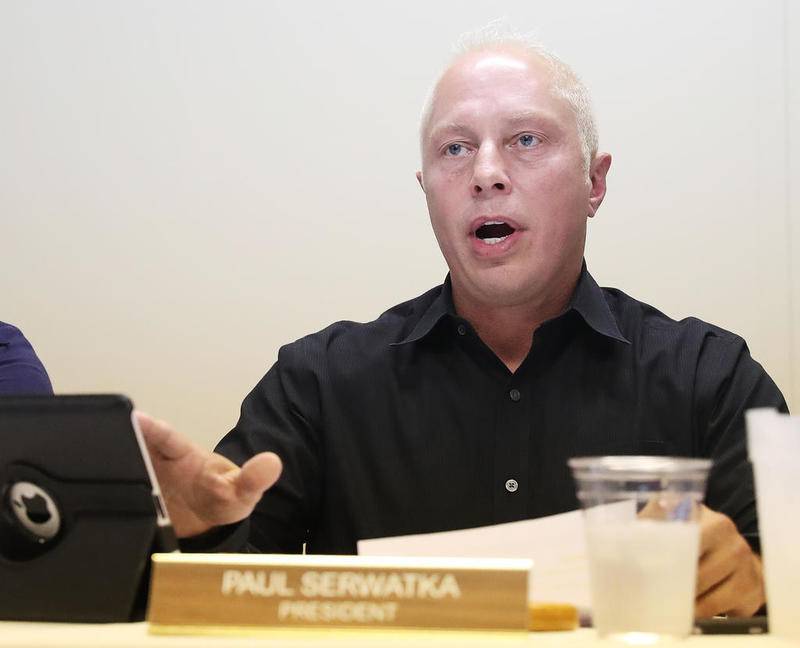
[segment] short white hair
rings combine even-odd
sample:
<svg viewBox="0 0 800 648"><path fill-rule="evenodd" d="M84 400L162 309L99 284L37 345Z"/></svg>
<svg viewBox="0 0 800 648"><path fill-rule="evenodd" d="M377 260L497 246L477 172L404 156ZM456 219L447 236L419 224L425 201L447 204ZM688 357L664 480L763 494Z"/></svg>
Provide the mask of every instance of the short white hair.
<svg viewBox="0 0 800 648"><path fill-rule="evenodd" d="M514 49L539 58L545 63L552 73L552 88L556 95L564 99L572 108L576 118L576 122L586 169L598 150L598 133L589 93L585 85L573 69L532 35L518 32L509 25L504 18L492 21L480 29L462 34L454 46L454 55L445 69L441 72L428 92L420 117L419 133L421 146L432 115L432 111L438 85L445 71L451 67L455 61L467 54L475 52Z"/></svg>

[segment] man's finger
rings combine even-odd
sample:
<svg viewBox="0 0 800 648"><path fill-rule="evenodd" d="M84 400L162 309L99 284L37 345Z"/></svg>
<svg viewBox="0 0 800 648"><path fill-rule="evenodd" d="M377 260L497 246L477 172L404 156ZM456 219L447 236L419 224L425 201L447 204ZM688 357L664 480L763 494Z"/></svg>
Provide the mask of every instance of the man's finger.
<svg viewBox="0 0 800 648"><path fill-rule="evenodd" d="M698 598L711 590L737 570L737 561L746 559L750 552L748 547L733 523L729 518L702 505L700 512L700 557L696 585L696 593Z"/></svg>
<svg viewBox="0 0 800 648"><path fill-rule="evenodd" d="M758 587L754 587L745 582L745 578L740 574L733 573L725 579L696 600L695 611L696 617L703 618L710 617L719 614L730 614L736 616L750 616L757 612L763 603L763 591Z"/></svg>
<svg viewBox="0 0 800 648"><path fill-rule="evenodd" d="M732 520L726 515L716 512L701 504L700 517L699 521L701 526L700 551L700 555L703 556L709 551L714 549L727 539L739 535L736 527Z"/></svg>
<svg viewBox="0 0 800 648"><path fill-rule="evenodd" d="M722 613L734 613L738 615L752 615L764 601L762 573L760 561L754 554L729 517L703 506L700 514L701 536L697 584L696 611L697 616L709 616Z"/></svg>
<svg viewBox="0 0 800 648"><path fill-rule="evenodd" d="M743 565L751 558L751 550L741 535L736 533L726 537L719 545L708 550L701 559L698 567L697 588L698 597L704 594L723 581Z"/></svg>
<svg viewBox="0 0 800 648"><path fill-rule="evenodd" d="M276 482L282 472L282 462L276 454L269 452L262 452L248 460L242 467L235 480L235 486L237 494L240 498L257 499Z"/></svg>
<svg viewBox="0 0 800 648"><path fill-rule="evenodd" d="M698 618L707 618L716 615L726 613L731 595L731 576L725 581L718 583L696 599L695 606L695 616Z"/></svg>
<svg viewBox="0 0 800 648"><path fill-rule="evenodd" d="M724 580L734 571L735 565L731 563L731 555L726 551L723 556L718 553L713 554L708 554L699 562L696 586L696 595L698 598L705 594Z"/></svg>
<svg viewBox="0 0 800 648"><path fill-rule="evenodd" d="M154 419L143 412L135 411L136 418L148 449L152 453L156 452L161 456L168 459L182 458L193 446L189 440L163 421Z"/></svg>

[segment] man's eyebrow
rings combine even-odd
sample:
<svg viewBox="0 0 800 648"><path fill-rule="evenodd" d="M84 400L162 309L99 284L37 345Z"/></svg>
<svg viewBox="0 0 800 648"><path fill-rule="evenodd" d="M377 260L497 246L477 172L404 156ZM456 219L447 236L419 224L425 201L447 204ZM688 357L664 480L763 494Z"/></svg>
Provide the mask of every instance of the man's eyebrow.
<svg viewBox="0 0 800 648"><path fill-rule="evenodd" d="M550 124L559 125L559 121L556 116L548 112L531 110L515 113L506 118L505 121L511 125L527 122L543 122Z"/></svg>
<svg viewBox="0 0 800 648"><path fill-rule="evenodd" d="M438 124L431 128L428 138L430 140L436 139L446 133L460 133L471 132L470 128L463 124L458 122L450 122L446 123Z"/></svg>

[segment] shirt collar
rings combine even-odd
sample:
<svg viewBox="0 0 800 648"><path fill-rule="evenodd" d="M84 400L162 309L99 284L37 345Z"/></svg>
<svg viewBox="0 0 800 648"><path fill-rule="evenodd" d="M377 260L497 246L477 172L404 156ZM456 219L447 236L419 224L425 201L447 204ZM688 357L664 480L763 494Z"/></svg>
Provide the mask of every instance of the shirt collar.
<svg viewBox="0 0 800 648"><path fill-rule="evenodd" d="M602 290L588 271L584 260L578 281L567 309L576 311L592 329L601 334L629 345L629 340L622 335L615 317L606 301ZM427 336L444 316L456 317L452 294L451 280L448 274L437 297L431 302L416 324L406 336L390 346L395 346L417 341Z"/></svg>
<svg viewBox="0 0 800 648"><path fill-rule="evenodd" d="M395 346L417 341L425 337L429 334L442 318L446 316L455 317L456 314L452 296L452 287L449 272L438 294L435 298L429 305L420 318L411 330L406 336L389 346Z"/></svg>
<svg viewBox="0 0 800 648"><path fill-rule="evenodd" d="M577 312L592 329L601 334L624 343L630 344L629 340L623 336L619 328L618 323L605 298L603 291L589 273L584 260L578 281L567 311L573 310Z"/></svg>

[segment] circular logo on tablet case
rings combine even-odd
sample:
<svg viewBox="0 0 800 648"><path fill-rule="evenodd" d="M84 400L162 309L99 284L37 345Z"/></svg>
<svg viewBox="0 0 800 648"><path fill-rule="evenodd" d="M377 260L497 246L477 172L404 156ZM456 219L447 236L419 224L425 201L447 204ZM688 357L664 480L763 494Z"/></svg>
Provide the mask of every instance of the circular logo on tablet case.
<svg viewBox="0 0 800 648"><path fill-rule="evenodd" d="M60 529L61 521L58 509L52 497L40 487L30 482L21 481L13 484L9 491L9 500L13 511L21 526L36 537L39 542L43 543L55 537Z"/></svg>

